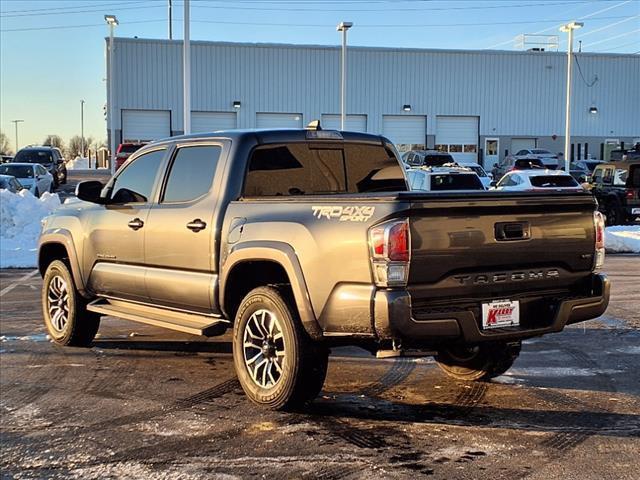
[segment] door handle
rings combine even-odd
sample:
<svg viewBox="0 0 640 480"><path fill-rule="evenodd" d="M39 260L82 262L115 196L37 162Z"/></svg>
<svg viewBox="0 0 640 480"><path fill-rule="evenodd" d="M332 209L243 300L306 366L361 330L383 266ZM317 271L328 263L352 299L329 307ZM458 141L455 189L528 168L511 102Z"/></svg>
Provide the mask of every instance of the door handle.
<svg viewBox="0 0 640 480"><path fill-rule="evenodd" d="M206 223L200 219L199 218L193 220L186 225L187 228L195 232L198 232L206 228Z"/></svg>
<svg viewBox="0 0 640 480"><path fill-rule="evenodd" d="M143 227L144 226L144 222L140 219L138 218L134 218L134 219L128 222L128 227L134 230L137 230Z"/></svg>

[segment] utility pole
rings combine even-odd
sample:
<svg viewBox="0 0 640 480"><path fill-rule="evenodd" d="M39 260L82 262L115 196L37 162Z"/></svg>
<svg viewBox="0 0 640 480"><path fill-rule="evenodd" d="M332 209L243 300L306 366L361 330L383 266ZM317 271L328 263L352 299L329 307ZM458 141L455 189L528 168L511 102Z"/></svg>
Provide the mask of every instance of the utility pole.
<svg viewBox="0 0 640 480"><path fill-rule="evenodd" d="M341 66L341 91L340 95L341 113L341 130L345 130L346 116L346 67L347 69L346 60L347 34L348 29L353 26L353 22L341 22L337 27L337 31L342 32Z"/></svg>
<svg viewBox="0 0 640 480"><path fill-rule="evenodd" d="M565 115L565 143L564 152L565 172L570 172L570 164L571 160L570 155L571 144L570 131L571 109L571 93L572 79L573 47L573 30L583 27L583 23L574 21L560 27L560 31L568 33L567 64L566 104Z"/></svg>
<svg viewBox="0 0 640 480"><path fill-rule="evenodd" d="M108 66L108 116L110 132L110 169L112 176L115 172L115 155L116 157L114 110L114 92L113 87L114 83L113 48L114 30L118 22L114 15L105 15L105 20L109 26Z"/></svg>
<svg viewBox="0 0 640 480"><path fill-rule="evenodd" d="M85 156L85 148L84 129L84 122L83 118L84 106L85 101L82 99L80 100L81 108L81 157L84 158Z"/></svg>
<svg viewBox="0 0 640 480"><path fill-rule="evenodd" d="M21 119L17 119L15 120L11 120L12 124L13 122L15 126L15 141L16 153L17 153L19 149L18 138L18 124L23 122L25 121Z"/></svg>
<svg viewBox="0 0 640 480"><path fill-rule="evenodd" d="M168 36L169 40L173 40L172 31L172 0L168 0Z"/></svg>
<svg viewBox="0 0 640 480"><path fill-rule="evenodd" d="M191 133L191 120L190 75L190 31L189 32L190 20L189 15L190 13L189 0L184 0L184 12L183 16L184 20L183 62L183 133L186 135Z"/></svg>

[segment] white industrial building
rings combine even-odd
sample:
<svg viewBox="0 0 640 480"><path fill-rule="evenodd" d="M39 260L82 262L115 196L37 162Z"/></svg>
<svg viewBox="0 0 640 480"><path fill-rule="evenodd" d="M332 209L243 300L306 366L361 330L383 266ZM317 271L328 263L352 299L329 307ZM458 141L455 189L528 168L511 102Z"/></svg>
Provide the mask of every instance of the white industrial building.
<svg viewBox="0 0 640 480"><path fill-rule="evenodd" d="M557 153L563 151L566 66L566 54L558 52L518 51L476 51L359 47L348 47L346 129L384 134L403 150L418 147L436 148L451 152L457 159L478 160L488 167L505 154L529 147L546 148ZM340 128L340 47L332 46L191 42L191 130L197 132L236 128L302 127L319 118L324 128ZM153 140L183 133L182 41L116 38L114 52L113 118L117 141ZM573 86L572 141L573 157L603 158L609 145L632 144L640 140L640 55L577 53Z"/></svg>

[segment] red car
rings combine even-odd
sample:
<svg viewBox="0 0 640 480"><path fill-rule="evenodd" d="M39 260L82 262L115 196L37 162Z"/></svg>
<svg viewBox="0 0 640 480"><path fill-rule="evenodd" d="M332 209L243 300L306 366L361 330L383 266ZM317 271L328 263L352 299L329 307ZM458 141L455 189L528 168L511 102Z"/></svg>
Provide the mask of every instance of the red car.
<svg viewBox="0 0 640 480"><path fill-rule="evenodd" d="M121 143L118 147L116 154L115 165L117 171L124 163L128 159L130 155L145 145L147 143Z"/></svg>

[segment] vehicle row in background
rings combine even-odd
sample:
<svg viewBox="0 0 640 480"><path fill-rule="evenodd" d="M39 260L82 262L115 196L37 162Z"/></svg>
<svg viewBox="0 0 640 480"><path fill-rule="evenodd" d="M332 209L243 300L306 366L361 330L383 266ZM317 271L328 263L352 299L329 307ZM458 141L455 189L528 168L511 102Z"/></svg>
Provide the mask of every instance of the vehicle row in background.
<svg viewBox="0 0 640 480"><path fill-rule="evenodd" d="M453 164L446 164L445 166L435 167L424 167L412 168L407 171L407 180L411 191L455 191L484 190L486 189L478 175L473 170Z"/></svg>
<svg viewBox="0 0 640 480"><path fill-rule="evenodd" d="M407 152L401 156L406 168L429 167L441 167L447 165L454 165L467 168L471 170L477 174L485 189L488 189L493 179L493 175L486 172L482 166L477 163L471 162L456 162L450 154L433 150L419 150Z"/></svg>
<svg viewBox="0 0 640 480"><path fill-rule="evenodd" d="M536 168L527 170L514 170L506 173L496 184L495 189L503 191L538 192L565 191L573 191L577 192L584 191L584 188L578 183L574 177L564 171L543 169Z"/></svg>
<svg viewBox="0 0 640 480"><path fill-rule="evenodd" d="M9 163L30 164L38 164L44 167L51 175L53 179L53 187L56 188L60 184L65 184L67 181L67 171L64 159L60 150L56 147L44 146L29 146L19 150Z"/></svg>
<svg viewBox="0 0 640 480"><path fill-rule="evenodd" d="M0 175L14 177L22 188L29 190L34 196L38 197L44 192L53 192L54 188L54 178L48 170L42 165L38 163L20 163L12 162L0 165Z"/></svg>
<svg viewBox="0 0 640 480"><path fill-rule="evenodd" d="M605 216L607 225L613 225L629 223L635 221L640 215L640 160L631 160L602 163L595 167L591 178L590 189L598 201L599 209Z"/></svg>

